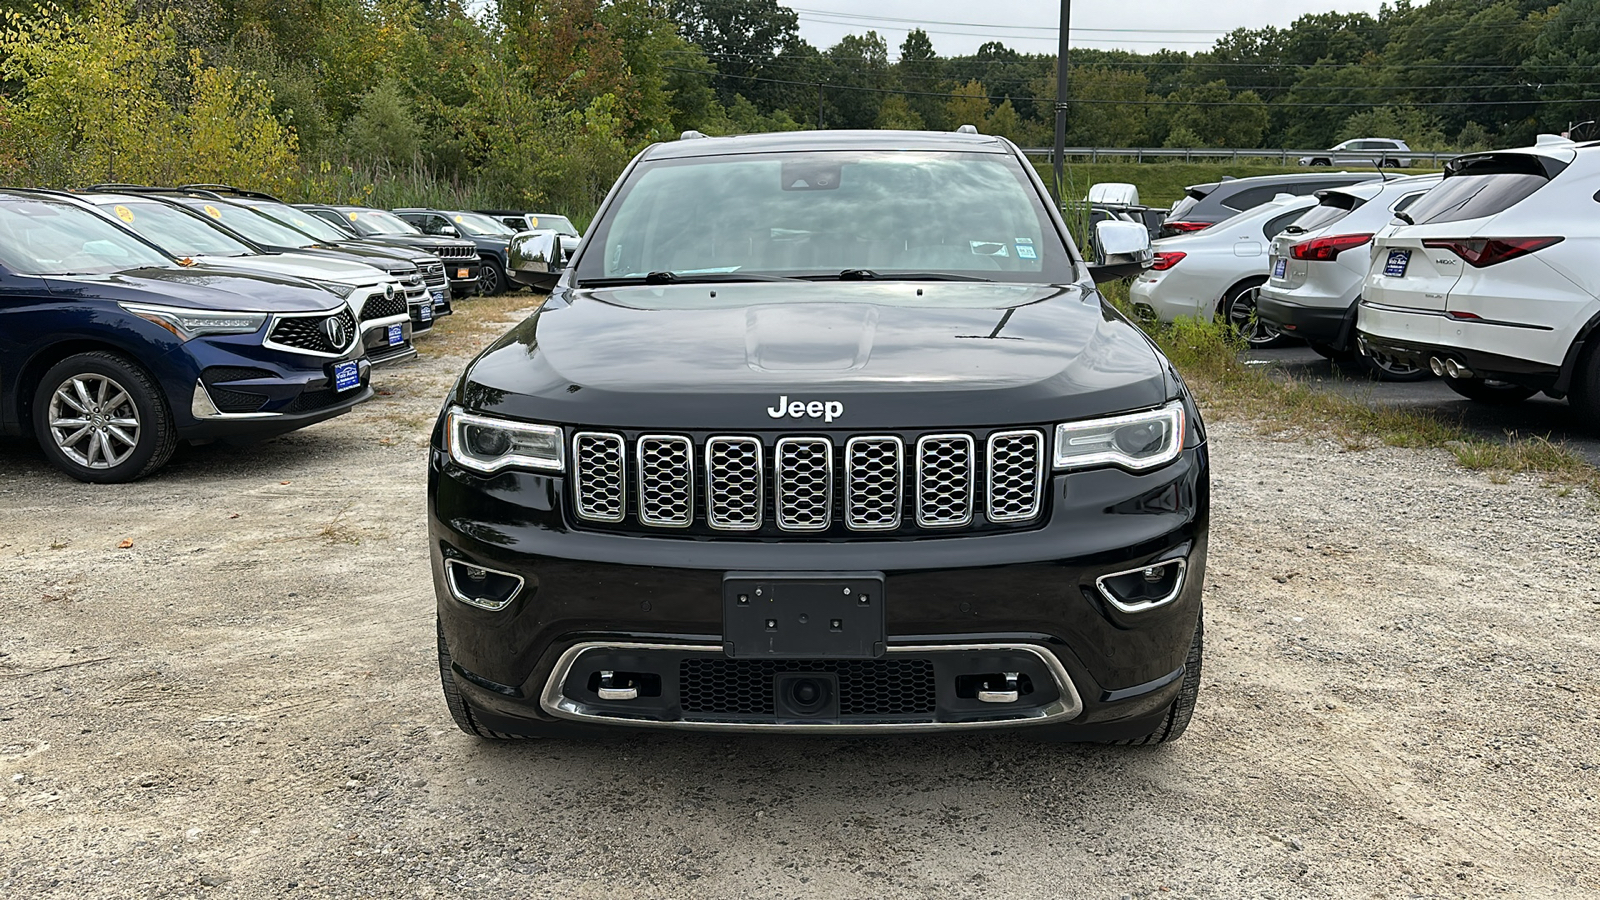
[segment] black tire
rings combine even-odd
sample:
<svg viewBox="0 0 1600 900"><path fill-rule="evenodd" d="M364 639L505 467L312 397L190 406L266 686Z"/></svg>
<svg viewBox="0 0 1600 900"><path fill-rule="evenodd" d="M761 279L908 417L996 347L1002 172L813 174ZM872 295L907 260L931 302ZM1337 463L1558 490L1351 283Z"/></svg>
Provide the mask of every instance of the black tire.
<svg viewBox="0 0 1600 900"><path fill-rule="evenodd" d="M178 441L175 425L164 394L153 377L139 365L115 353L98 351L72 355L48 369L35 392L32 413L35 437L52 463L71 477L87 483L106 484L133 482L161 468L171 458Z"/></svg>
<svg viewBox="0 0 1600 900"><path fill-rule="evenodd" d="M1312 342L1308 342L1308 346L1319 355L1328 360L1337 362L1347 360L1351 358L1353 354L1349 351L1345 350L1338 350L1330 345Z"/></svg>
<svg viewBox="0 0 1600 900"><path fill-rule="evenodd" d="M1267 348L1285 343L1286 339L1278 328L1260 319L1256 314L1256 304L1260 288L1265 282L1265 278L1257 280L1249 280L1233 286L1224 296L1219 308L1226 322L1253 348Z"/></svg>
<svg viewBox="0 0 1600 900"><path fill-rule="evenodd" d="M1417 382L1432 377L1432 371L1425 366L1418 366L1407 364L1396 359L1367 356L1360 359L1370 374L1378 380L1389 382Z"/></svg>
<svg viewBox="0 0 1600 900"><path fill-rule="evenodd" d="M1157 727L1147 735L1137 738L1114 741L1110 743L1122 745L1149 745L1170 743L1182 736L1191 721L1199 691L1203 654L1203 613L1197 621L1186 661L1182 684L1178 695Z"/></svg>
<svg viewBox="0 0 1600 900"><path fill-rule="evenodd" d="M442 628L442 623L436 619L440 675L442 688L447 707L454 723L465 733L486 740L524 740L527 736L494 731L486 727L476 719L470 705L460 692L453 676L452 661Z"/></svg>
<svg viewBox="0 0 1600 900"><path fill-rule="evenodd" d="M1330 159L1322 158L1316 158L1311 160L1310 165L1316 167L1330 167L1332 163Z"/></svg>
<svg viewBox="0 0 1600 900"><path fill-rule="evenodd" d="M1573 380L1569 393L1569 402L1589 424L1591 430L1600 432L1600 340L1596 340L1589 345L1580 358L1573 375Z"/></svg>
<svg viewBox="0 0 1600 900"><path fill-rule="evenodd" d="M507 288L507 280L504 270L497 261L484 257L480 271L479 293L484 296L496 296L505 292Z"/></svg>

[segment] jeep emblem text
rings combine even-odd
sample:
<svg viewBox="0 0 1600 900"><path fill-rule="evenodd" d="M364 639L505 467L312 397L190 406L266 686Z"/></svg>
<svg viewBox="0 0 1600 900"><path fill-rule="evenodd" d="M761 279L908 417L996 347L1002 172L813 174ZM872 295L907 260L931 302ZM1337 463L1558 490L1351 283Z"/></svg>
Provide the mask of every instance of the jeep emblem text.
<svg viewBox="0 0 1600 900"><path fill-rule="evenodd" d="M830 423L836 418L841 416L844 410L843 403L839 401L813 401L807 402L795 401L791 402L787 396L782 395L776 406L767 408L767 414L776 420L787 416L795 418L823 418L825 422Z"/></svg>

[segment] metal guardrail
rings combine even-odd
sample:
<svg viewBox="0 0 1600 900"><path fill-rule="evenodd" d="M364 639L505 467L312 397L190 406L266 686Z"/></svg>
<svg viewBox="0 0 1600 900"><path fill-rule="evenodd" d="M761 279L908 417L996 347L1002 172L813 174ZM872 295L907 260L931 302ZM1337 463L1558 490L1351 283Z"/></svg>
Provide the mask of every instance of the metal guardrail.
<svg viewBox="0 0 1600 900"><path fill-rule="evenodd" d="M1457 152L1395 152L1373 151L1370 157L1363 155L1364 151L1340 151L1336 154L1326 150L1203 148L1126 148L1068 147L1063 151L1066 158L1088 158L1091 162L1103 159L1132 159L1138 162L1160 159L1176 159L1185 161L1219 159L1234 161L1245 159L1273 160L1287 166L1297 162L1300 157L1332 158L1335 165L1361 165L1370 159L1412 165L1423 161L1437 167L1461 154ZM1022 152L1031 157L1053 158L1053 148L1025 148Z"/></svg>

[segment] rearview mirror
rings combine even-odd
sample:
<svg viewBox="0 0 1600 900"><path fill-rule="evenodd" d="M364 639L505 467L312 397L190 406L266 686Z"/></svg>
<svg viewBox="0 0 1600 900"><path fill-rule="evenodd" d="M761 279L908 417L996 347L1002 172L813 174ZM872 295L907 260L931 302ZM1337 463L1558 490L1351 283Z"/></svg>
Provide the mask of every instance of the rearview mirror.
<svg viewBox="0 0 1600 900"><path fill-rule="evenodd" d="M1152 264L1153 252L1147 227L1140 223L1108 219L1095 223L1092 244L1094 262L1090 266L1090 273L1096 283L1103 283L1137 275Z"/></svg>

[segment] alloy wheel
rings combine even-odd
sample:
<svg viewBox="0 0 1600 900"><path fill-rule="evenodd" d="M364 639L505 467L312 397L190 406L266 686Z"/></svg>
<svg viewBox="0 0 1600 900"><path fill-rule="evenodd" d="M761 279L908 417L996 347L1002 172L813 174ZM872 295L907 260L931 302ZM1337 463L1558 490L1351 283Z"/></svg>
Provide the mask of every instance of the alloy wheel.
<svg viewBox="0 0 1600 900"><path fill-rule="evenodd" d="M1257 313L1257 300L1259 293L1259 287L1249 287L1236 294L1228 306L1227 312L1230 325L1252 346L1261 346L1279 339L1282 335L1278 328L1260 319Z"/></svg>
<svg viewBox="0 0 1600 900"><path fill-rule="evenodd" d="M73 462L90 469L110 469L126 461L138 448L141 435L141 422L138 410L127 390L113 378L95 373L84 373L70 378L60 384L52 394L48 411L48 430L58 449Z"/></svg>

